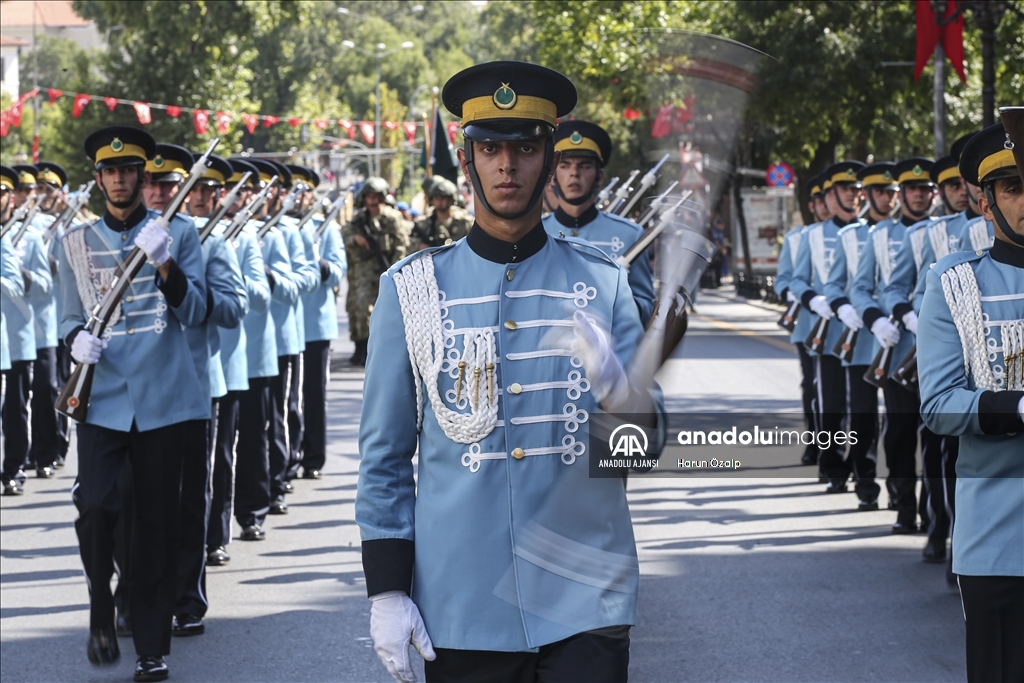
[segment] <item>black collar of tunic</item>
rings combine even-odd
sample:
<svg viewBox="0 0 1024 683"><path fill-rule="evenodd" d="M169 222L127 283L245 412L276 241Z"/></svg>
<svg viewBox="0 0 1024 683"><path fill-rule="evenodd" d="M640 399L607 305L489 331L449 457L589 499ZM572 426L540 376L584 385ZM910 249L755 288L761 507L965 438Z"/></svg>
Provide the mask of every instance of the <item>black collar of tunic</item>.
<svg viewBox="0 0 1024 683"><path fill-rule="evenodd" d="M593 221L599 216L599 212L593 204L578 217L571 216L560 207L556 209L554 214L557 221L563 226L576 229L583 227Z"/></svg>
<svg viewBox="0 0 1024 683"><path fill-rule="evenodd" d="M921 219L916 219L905 215L900 217L900 221L904 226L909 227L918 223Z"/></svg>
<svg viewBox="0 0 1024 683"><path fill-rule="evenodd" d="M147 209L144 203L140 203L134 211L123 221L112 216L108 211L104 216L104 221L107 226L116 232L125 232L132 229L146 218L147 214Z"/></svg>
<svg viewBox="0 0 1024 683"><path fill-rule="evenodd" d="M980 214L974 212L974 211L969 204L967 208L964 212L967 220L971 220L980 216Z"/></svg>
<svg viewBox="0 0 1024 683"><path fill-rule="evenodd" d="M547 242L547 234L539 221L536 226L518 242L514 243L501 240L487 234L478 224L474 223L466 238L469 246L478 256L492 262L502 264L522 262L540 251Z"/></svg>
<svg viewBox="0 0 1024 683"><path fill-rule="evenodd" d="M998 262L1018 268L1024 269L1024 247L1018 247L1004 241L996 239L990 251L991 258Z"/></svg>

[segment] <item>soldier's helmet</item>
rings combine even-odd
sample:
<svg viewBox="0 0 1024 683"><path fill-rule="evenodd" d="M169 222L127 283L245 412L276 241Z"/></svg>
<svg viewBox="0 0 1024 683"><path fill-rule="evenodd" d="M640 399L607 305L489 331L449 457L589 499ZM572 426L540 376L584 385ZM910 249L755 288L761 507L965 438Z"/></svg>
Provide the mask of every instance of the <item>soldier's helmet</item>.
<svg viewBox="0 0 1024 683"><path fill-rule="evenodd" d="M360 198L364 197L369 194L379 194L387 196L390 188L386 180L379 177L370 177L365 182L359 192Z"/></svg>
<svg viewBox="0 0 1024 683"><path fill-rule="evenodd" d="M428 193L429 198L442 197L446 197L455 200L458 198L458 191L454 183L446 179L442 178L431 187Z"/></svg>

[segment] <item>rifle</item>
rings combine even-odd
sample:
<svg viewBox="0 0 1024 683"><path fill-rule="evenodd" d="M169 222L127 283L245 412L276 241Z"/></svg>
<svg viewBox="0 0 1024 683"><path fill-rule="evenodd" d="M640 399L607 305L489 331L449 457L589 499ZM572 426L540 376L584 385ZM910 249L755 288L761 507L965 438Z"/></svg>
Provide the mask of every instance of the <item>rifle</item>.
<svg viewBox="0 0 1024 683"><path fill-rule="evenodd" d="M837 357L842 361L849 362L853 355L857 340L858 330L847 327L841 335L839 339L832 349L832 354Z"/></svg>
<svg viewBox="0 0 1024 683"><path fill-rule="evenodd" d="M383 254L379 245L369 229L369 223L366 222L361 225L362 236L368 241L371 253L377 260L385 272L391 266ZM371 220L368 214L366 213L367 221Z"/></svg>
<svg viewBox="0 0 1024 683"><path fill-rule="evenodd" d="M607 206L603 209L606 213L615 214L619 208L623 205L630 193L631 189L631 184L635 178L639 174L639 170L633 170L624 183L621 184Z"/></svg>
<svg viewBox="0 0 1024 683"><path fill-rule="evenodd" d="M73 193L69 196L67 205L63 213L53 222L44 235L44 241L47 245L60 229L64 229L70 224L81 209L89 200L92 188L96 185L94 180L86 184L83 184L76 193Z"/></svg>
<svg viewBox="0 0 1024 683"><path fill-rule="evenodd" d="M688 190L683 195L675 204L662 213L656 225L645 230L637 241L621 256L617 258L618 263L627 269L675 219L677 210L690 196L693 192Z"/></svg>
<svg viewBox="0 0 1024 683"><path fill-rule="evenodd" d="M229 224L224 233L226 241L235 239L254 214L258 212L266 201L270 190L278 180L278 176L273 176L264 188L250 200L249 204L236 213Z"/></svg>
<svg viewBox="0 0 1024 683"><path fill-rule="evenodd" d="M795 329L796 322L798 317L800 306L799 300L791 302L777 324L788 332L792 333Z"/></svg>
<svg viewBox="0 0 1024 683"><path fill-rule="evenodd" d="M347 199L347 195L343 193L335 201L321 224L317 228L316 233L318 237L323 235L327 228L329 223L333 221L338 215L346 203Z"/></svg>
<svg viewBox="0 0 1024 683"><path fill-rule="evenodd" d="M7 235L9 231L13 228L14 224L19 222L23 222L26 215L34 205L37 199L36 193L32 193L22 205L16 209L10 218L5 222L0 230L0 238Z"/></svg>
<svg viewBox="0 0 1024 683"><path fill-rule="evenodd" d="M257 237L262 238L274 227L279 223L286 213L293 209L298 195L300 192L297 187L291 191L284 199L279 210L273 217L266 219L257 232Z"/></svg>
<svg viewBox="0 0 1024 683"><path fill-rule="evenodd" d="M805 347L808 351L819 354L823 353L825 339L827 336L830 319L820 318L819 319L804 342Z"/></svg>
<svg viewBox="0 0 1024 683"><path fill-rule="evenodd" d="M878 388L883 388L888 379L892 358L892 353L895 346L888 344L880 348L865 374L863 378L866 382ZM894 316L890 316L889 321L896 325L896 320Z"/></svg>
<svg viewBox="0 0 1024 683"><path fill-rule="evenodd" d="M657 196L650 204L647 211L637 222L642 228L657 214L670 192L678 185L678 181L674 181L662 194Z"/></svg>
<svg viewBox="0 0 1024 683"><path fill-rule="evenodd" d="M599 209L604 206L610 196L611 190L615 187L619 180L618 176L612 178L608 184L599 192L597 200L595 204Z"/></svg>
<svg viewBox="0 0 1024 683"><path fill-rule="evenodd" d="M215 212L210 217L200 232L199 237L201 244L213 233L213 231L234 204L243 186L251 175L251 172L246 171L243 175L239 182L231 189L231 191L222 197Z"/></svg>
<svg viewBox="0 0 1024 683"><path fill-rule="evenodd" d="M38 200L28 213L23 219L16 233L12 238L12 246L16 246L18 244L31 223L39 212L41 208L41 202Z"/></svg>
<svg viewBox="0 0 1024 683"><path fill-rule="evenodd" d="M633 195L621 210L616 213L620 216L626 217L632 208L648 189L654 185L657 180L657 174L661 167L670 157L667 152L656 165L642 177L639 188Z"/></svg>
<svg viewBox="0 0 1024 683"><path fill-rule="evenodd" d="M916 349L916 343L906 355L893 372L892 375L900 385L909 390L917 390L918 386L918 369Z"/></svg>
<svg viewBox="0 0 1024 683"><path fill-rule="evenodd" d="M146 253L136 246L120 265L110 286L92 312L86 326L94 337L100 338L111 323L115 311L138 273L146 262ZM79 422L85 422L96 364L78 363L71 375L66 385L58 397L55 407L57 411ZM220 140L214 138L205 153L195 162L183 187L169 203L156 223L165 230L169 229L170 222L175 216L189 193L207 170L206 162Z"/></svg>

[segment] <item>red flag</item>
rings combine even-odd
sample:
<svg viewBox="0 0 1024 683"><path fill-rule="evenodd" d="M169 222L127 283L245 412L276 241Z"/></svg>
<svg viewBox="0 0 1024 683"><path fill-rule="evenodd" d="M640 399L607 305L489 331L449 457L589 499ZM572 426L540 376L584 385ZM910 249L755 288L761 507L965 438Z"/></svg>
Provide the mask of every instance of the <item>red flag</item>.
<svg viewBox="0 0 1024 683"><path fill-rule="evenodd" d="M288 121L289 125L293 127L299 127L303 122L302 118L295 117L293 118L289 118Z"/></svg>
<svg viewBox="0 0 1024 683"><path fill-rule="evenodd" d="M337 122L347 134L350 140L354 140L356 135L356 127L353 121L349 120L342 119Z"/></svg>
<svg viewBox="0 0 1024 683"><path fill-rule="evenodd" d="M626 120L633 121L639 119L641 115L641 112L631 107L627 107L624 112L623 115Z"/></svg>
<svg viewBox="0 0 1024 683"><path fill-rule="evenodd" d="M245 127L250 134L253 134L258 125L259 117L256 115L246 113L241 115Z"/></svg>
<svg viewBox="0 0 1024 683"><path fill-rule="evenodd" d="M460 121L451 121L446 126L446 130L450 141L454 145L460 126Z"/></svg>
<svg viewBox="0 0 1024 683"><path fill-rule="evenodd" d="M694 96L690 94L685 99L682 107L677 106L674 108L671 126L672 133L683 133L692 130L692 124Z"/></svg>
<svg viewBox="0 0 1024 683"><path fill-rule="evenodd" d="M118 99L113 97L104 97L103 100L109 111L113 111L118 104Z"/></svg>
<svg viewBox="0 0 1024 683"><path fill-rule="evenodd" d="M651 138L662 138L668 135L671 131L671 124L675 107L674 103L668 103L659 107L658 111L651 129Z"/></svg>
<svg viewBox="0 0 1024 683"><path fill-rule="evenodd" d="M194 127L197 134L204 134L208 131L209 117L209 112L201 109L195 109L193 112Z"/></svg>
<svg viewBox="0 0 1024 683"><path fill-rule="evenodd" d="M321 119L317 119L312 122L316 128L320 130L324 130L329 127L330 124L329 121Z"/></svg>
<svg viewBox="0 0 1024 683"><path fill-rule="evenodd" d="M40 160L39 147L39 136L35 135L33 138L32 151L32 164L38 164Z"/></svg>
<svg viewBox="0 0 1024 683"><path fill-rule="evenodd" d="M182 107L174 105L170 105L165 109L168 115L173 118L178 118L182 111Z"/></svg>
<svg viewBox="0 0 1024 683"><path fill-rule="evenodd" d="M91 99L89 95L80 93L75 95L73 105L72 114L73 118L78 118L87 104L88 104Z"/></svg>
<svg viewBox="0 0 1024 683"><path fill-rule="evenodd" d="M384 121L382 125L389 130L397 130L399 127L399 123L392 121Z"/></svg>
<svg viewBox="0 0 1024 683"><path fill-rule="evenodd" d="M63 95L63 91L58 89L50 88L48 90L49 102L51 105L54 104L57 99Z"/></svg>
<svg viewBox="0 0 1024 683"><path fill-rule="evenodd" d="M231 115L223 111L219 111L214 114L215 122L215 126L217 131L222 134L226 134L229 129L231 121Z"/></svg>
<svg viewBox="0 0 1024 683"><path fill-rule="evenodd" d="M8 118L8 113L5 109L4 111L0 111L0 137L6 137L9 133L10 124Z"/></svg>
<svg viewBox="0 0 1024 683"><path fill-rule="evenodd" d="M944 51L962 82L965 82L963 39L963 13L956 15L955 19L950 20L956 11L956 1L948 0L947 8L943 15L943 21L949 21L944 26L940 26L929 0L915 0L917 34L916 49L915 81L919 78L925 66L934 53L936 45L941 43Z"/></svg>
<svg viewBox="0 0 1024 683"><path fill-rule="evenodd" d="M262 116L264 128L268 129L272 126L280 122L281 118L276 116L270 115Z"/></svg>
<svg viewBox="0 0 1024 683"><path fill-rule="evenodd" d="M417 122L403 122L402 125L404 131L406 135L407 141L409 145L414 145L417 126Z"/></svg>
<svg viewBox="0 0 1024 683"><path fill-rule="evenodd" d="M375 138L375 131L373 122L365 121L360 121L359 126L360 130L365 140L369 144L374 144Z"/></svg>
<svg viewBox="0 0 1024 683"><path fill-rule="evenodd" d="M143 125L151 123L152 119L150 106L146 103L138 101L134 101L133 106L139 121Z"/></svg>
<svg viewBox="0 0 1024 683"><path fill-rule="evenodd" d="M23 102L20 100L10 107L7 114L9 123L10 124L20 128L23 109Z"/></svg>

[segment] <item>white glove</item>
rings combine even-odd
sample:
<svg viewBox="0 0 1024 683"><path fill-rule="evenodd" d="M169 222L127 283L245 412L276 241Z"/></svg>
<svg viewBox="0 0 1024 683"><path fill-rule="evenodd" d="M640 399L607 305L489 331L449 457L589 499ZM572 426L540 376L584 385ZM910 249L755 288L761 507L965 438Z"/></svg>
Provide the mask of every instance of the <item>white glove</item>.
<svg viewBox="0 0 1024 683"><path fill-rule="evenodd" d="M823 319L828 320L832 318L834 314L824 295L817 295L810 300L809 305L811 310Z"/></svg>
<svg viewBox="0 0 1024 683"><path fill-rule="evenodd" d="M575 312L574 317L574 326L575 340L572 348L580 358L586 371L587 377L591 383L591 390L598 403L604 403L608 398L608 405L622 405L629 394L629 385L623 368L611 347L608 337L583 312Z"/></svg>
<svg viewBox="0 0 1024 683"><path fill-rule="evenodd" d="M879 345L883 347L891 345L894 346L899 342L900 334L898 327L885 318L880 317L871 325L871 331L878 341Z"/></svg>
<svg viewBox="0 0 1024 683"><path fill-rule="evenodd" d="M76 362L89 365L97 363L101 356L102 350L106 348L108 344L107 340L98 338L94 336L86 330L82 329L73 339L70 352L72 357Z"/></svg>
<svg viewBox="0 0 1024 683"><path fill-rule="evenodd" d="M169 233L158 225L156 221L151 219L142 229L136 237L134 244L146 253L148 262L158 267L170 260L169 243Z"/></svg>
<svg viewBox="0 0 1024 683"><path fill-rule="evenodd" d="M1018 414L1021 420L1024 421L1024 398L1023 396L1018 404Z"/></svg>
<svg viewBox="0 0 1024 683"><path fill-rule="evenodd" d="M858 331L863 328L863 322L859 315L851 304L842 304L839 308L836 314L846 327L852 330Z"/></svg>
<svg viewBox="0 0 1024 683"><path fill-rule="evenodd" d="M793 303L799 300L797 298L795 295L792 291L787 291L786 296L787 303Z"/></svg>
<svg viewBox="0 0 1024 683"><path fill-rule="evenodd" d="M918 325L918 317L914 311L910 311L904 315L902 319L906 329L913 334L917 335Z"/></svg>
<svg viewBox="0 0 1024 683"><path fill-rule="evenodd" d="M432 661L437 657L417 606L408 595L400 591L388 591L371 597L370 632L376 653L394 679L399 683L415 683L417 679L410 660L408 647L410 642L425 660Z"/></svg>

